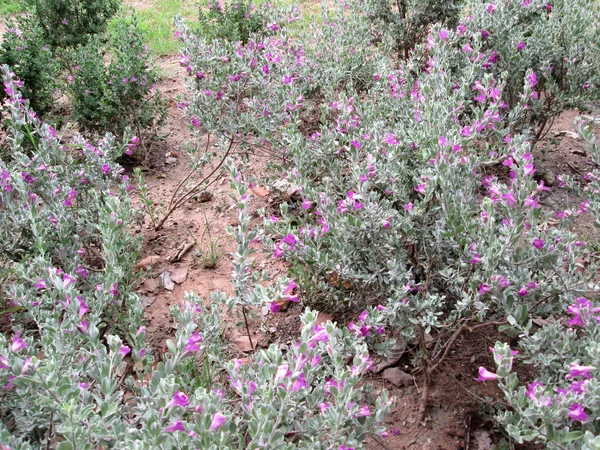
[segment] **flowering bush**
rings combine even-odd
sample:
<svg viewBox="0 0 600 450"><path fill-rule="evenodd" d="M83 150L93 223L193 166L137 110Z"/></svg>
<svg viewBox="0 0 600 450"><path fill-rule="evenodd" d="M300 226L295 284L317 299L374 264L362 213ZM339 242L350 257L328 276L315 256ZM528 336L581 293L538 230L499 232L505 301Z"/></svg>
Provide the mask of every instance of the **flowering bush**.
<svg viewBox="0 0 600 450"><path fill-rule="evenodd" d="M384 40L387 45L391 44L397 53L405 58L409 58L409 52L418 44L422 42L429 32L430 26L436 23L451 27L455 26L461 9L460 2L453 0L432 1L407 0L394 1L386 0L367 0L364 5L364 10L373 26L372 32L377 40Z"/></svg>
<svg viewBox="0 0 600 450"><path fill-rule="evenodd" d="M598 3L585 0L560 0L552 2L537 0L523 1L467 2L465 6L468 16L464 17L455 32L454 44L462 48L464 55L477 62L475 66L484 73L492 74L495 79L504 78L506 83L503 92L503 101L510 107L521 101L523 94L523 80L529 70L534 72L529 81L533 88L527 99L528 112L524 116L525 120L521 126L514 127L521 132L527 132L526 127L537 126L533 131L537 141L551 125L554 118L566 108L587 109L586 102L599 96L600 81L597 69L600 59L600 48L598 22L591 17L598 13Z"/></svg>
<svg viewBox="0 0 600 450"><path fill-rule="evenodd" d="M29 101L32 109L41 115L50 110L54 102L54 96L57 83L58 66L43 36L41 28L35 18L28 14L25 14L7 22L7 28L2 37L0 48L0 64L5 64L11 67L23 84L21 88L23 94ZM0 103L7 97L3 90L0 94Z"/></svg>
<svg viewBox="0 0 600 450"><path fill-rule="evenodd" d="M117 12L121 4L120 0L26 0L26 4L33 12L43 30L45 40L54 48L59 47L73 47L79 44L85 44L90 36L98 35L104 32L108 22Z"/></svg>
<svg viewBox="0 0 600 450"><path fill-rule="evenodd" d="M87 45L78 47L74 54L75 66L68 78L68 91L72 101L72 118L85 130L111 132L119 137L130 127L140 140L138 147L147 149L156 136L166 117L166 101L162 99L154 84L159 78L144 41L144 36L138 25L136 17L133 13L130 17L122 16L118 18L106 44L102 44L99 38L93 38Z"/></svg>
<svg viewBox="0 0 600 450"><path fill-rule="evenodd" d="M200 31L203 34L209 39L222 39L234 42L241 42L246 43L252 34L259 32L264 30L266 25L265 20L261 13L261 8L256 8L254 4L250 1L242 0L235 0L227 3L223 0L209 1L207 5L201 5L199 13Z"/></svg>
<svg viewBox="0 0 600 450"><path fill-rule="evenodd" d="M131 220L127 178L113 161L127 149L108 134L96 147L77 136L73 144L62 146L54 130L37 119L21 96L13 75L5 65L3 71L10 112L8 138L15 160L0 162L1 244L13 273L6 287L13 306L13 333L0 333L0 443L11 448L27 449L53 445L58 449L111 447L137 449L174 448L253 448L260 445L272 448L314 448L316 444L337 448L361 448L368 434L384 432L380 425L391 403L386 390L370 405L359 382L371 365L364 339L331 323L316 325L317 313L308 310L302 315L303 331L298 342L285 349L274 346L253 355L249 361L228 360L224 352L219 311L225 296L214 292L210 309L202 310L200 299L190 293L181 307L172 309L176 330L175 339L167 341L168 351L161 360L155 360L144 344L143 308L139 296L132 292L133 269L140 243L128 231ZM280 299L281 293L252 286L247 248L252 237L243 198L237 198L241 218L234 275L235 297L226 302L235 305L246 302L252 292L268 292ZM31 157L20 150L25 139L31 140L37 152ZM239 192L247 189L235 180Z"/></svg>
<svg viewBox="0 0 600 450"><path fill-rule="evenodd" d="M194 128L201 125L227 143L234 136L252 150L269 142L269 150L289 162L289 184L297 187L302 201L288 201L266 219L264 240L276 258L285 258L292 263L291 275L300 286L304 303L348 311L366 311L353 326L353 332L381 344L379 321L396 326L402 339L420 339L419 363L426 377L421 414L426 412L429 377L445 359L460 332L485 320L529 330L532 316L563 312L573 294L592 291L594 267L582 272L576 261L592 261L591 249L571 232L574 217L590 213L587 199L575 211L543 212L538 201L549 188L539 181L532 153L531 126L543 121L536 110L551 118L566 105L581 104L598 92L591 83L598 63L593 33L581 32L582 23L595 26L578 15L560 18L535 4L535 15L524 6L506 2L490 5L467 5L468 16L454 29L439 24L432 26L426 41L417 47L412 57L398 65L396 55L371 45L370 28L356 1L338 4L322 29L334 31L316 47L288 36L285 29L267 38L233 46L197 38L180 21L178 27L184 45L181 61L193 79L189 102L182 103ZM553 50L561 59L578 51L582 60L563 73L570 81L589 79L589 87L564 88L542 77L545 66L533 56L521 57L522 48L510 48L498 22L498 31L482 33L482 25L503 14L514 15L523 9L525 34L537 29L528 45L534 48L545 30L554 30L555 21L567 20L568 44ZM318 118L308 129L303 121L311 113ZM425 341L428 333L435 333L435 344L429 347ZM503 41L494 49L493 33ZM335 53L327 47L330 40L337 46Z"/></svg>
<svg viewBox="0 0 600 450"><path fill-rule="evenodd" d="M480 367L480 381L496 380L512 409L499 414L499 421L516 442L531 441L544 443L550 448L595 449L600 443L598 423L597 425L599 388L597 378L600 343L599 309L585 297L576 297L566 312L571 316L567 325L557 321L521 339L520 349L527 362L534 365L539 371L537 379L526 386L519 386L519 379L512 369L514 355L520 353L509 348L507 344L498 343L492 349L497 367L496 374Z"/></svg>

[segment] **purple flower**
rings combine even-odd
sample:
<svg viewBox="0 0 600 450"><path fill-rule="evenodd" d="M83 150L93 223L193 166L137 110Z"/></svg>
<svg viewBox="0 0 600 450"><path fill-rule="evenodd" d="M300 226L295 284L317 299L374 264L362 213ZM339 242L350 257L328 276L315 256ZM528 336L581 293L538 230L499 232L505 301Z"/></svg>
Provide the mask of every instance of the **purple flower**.
<svg viewBox="0 0 600 450"><path fill-rule="evenodd" d="M41 278L40 277L38 281L34 286L35 288L40 289L45 289L46 287L45 281Z"/></svg>
<svg viewBox="0 0 600 450"><path fill-rule="evenodd" d="M480 33L481 33L482 38L485 39L488 37L489 37L489 32L487 30L483 29L482 29Z"/></svg>
<svg viewBox="0 0 600 450"><path fill-rule="evenodd" d="M536 398L535 392L535 388L539 386L540 387L544 387L543 383L535 381L536 382L530 383L528 385L526 395L527 398L532 399Z"/></svg>
<svg viewBox="0 0 600 450"><path fill-rule="evenodd" d="M191 120L191 123L194 128L198 128L200 125L200 120L195 117L194 116Z"/></svg>
<svg viewBox="0 0 600 450"><path fill-rule="evenodd" d="M484 367L479 367L479 377L475 380L480 382L496 380L499 376L489 371Z"/></svg>
<svg viewBox="0 0 600 450"><path fill-rule="evenodd" d="M110 172L111 170L110 166L107 164L103 164L101 169L102 173L106 174Z"/></svg>
<svg viewBox="0 0 600 450"><path fill-rule="evenodd" d="M312 202L310 200L306 199L304 199L302 203L301 207L306 210L310 209L312 205Z"/></svg>
<svg viewBox="0 0 600 450"><path fill-rule="evenodd" d="M544 247L545 244L543 240L539 238L537 238L532 241L532 246L536 248L536 249L540 249Z"/></svg>
<svg viewBox="0 0 600 450"><path fill-rule="evenodd" d="M63 275L62 281L63 279L63 286L65 286L65 287L76 282L77 280L77 279L66 273Z"/></svg>
<svg viewBox="0 0 600 450"><path fill-rule="evenodd" d="M277 302L271 302L269 307L271 312L271 313L275 314L278 313L281 307Z"/></svg>
<svg viewBox="0 0 600 450"><path fill-rule="evenodd" d="M172 400L168 407L171 407L176 406L185 407L189 406L189 403L188 396L184 393L180 391L176 391Z"/></svg>
<svg viewBox="0 0 600 450"><path fill-rule="evenodd" d="M526 46L526 43L525 43L521 41L517 45L517 49L520 51L524 50Z"/></svg>
<svg viewBox="0 0 600 450"><path fill-rule="evenodd" d="M77 299L79 303L78 315L81 317L82 316L89 312L90 310L88 306L84 300L79 296L78 295Z"/></svg>
<svg viewBox="0 0 600 450"><path fill-rule="evenodd" d="M78 265L76 271L77 274L84 278L87 278L89 274L88 273L86 269L81 265Z"/></svg>
<svg viewBox="0 0 600 450"><path fill-rule="evenodd" d="M111 287L109 290L109 294L110 293L116 298L118 295L118 283L115 282Z"/></svg>
<svg viewBox="0 0 600 450"><path fill-rule="evenodd" d="M213 418L210 427L210 431L214 431L221 427L224 423L226 419L226 417L222 414L218 412L213 415Z"/></svg>
<svg viewBox="0 0 600 450"><path fill-rule="evenodd" d="M526 164L524 167L525 170L524 171L525 175L531 175L535 173L536 171L533 164Z"/></svg>
<svg viewBox="0 0 600 450"><path fill-rule="evenodd" d="M570 368L570 372L566 378L582 377L587 379L592 378L591 371L596 368L592 366L583 366L576 363L571 363Z"/></svg>
<svg viewBox="0 0 600 450"><path fill-rule="evenodd" d="M478 292L479 296L482 296L486 294L487 293L491 292L491 289L489 285L485 284L481 284L478 289Z"/></svg>
<svg viewBox="0 0 600 450"><path fill-rule="evenodd" d="M415 191L419 193L425 193L426 191L426 185L424 184L419 184L418 186L414 188Z"/></svg>
<svg viewBox="0 0 600 450"><path fill-rule="evenodd" d="M293 384L291 389L293 393L294 392L295 392L302 388L306 388L307 384L305 378L304 373L302 373Z"/></svg>
<svg viewBox="0 0 600 450"><path fill-rule="evenodd" d="M521 287L517 293L517 295L523 297L528 295L528 291L526 287Z"/></svg>
<svg viewBox="0 0 600 450"><path fill-rule="evenodd" d="M484 262L483 261L483 260L477 252L475 252L469 263L473 265Z"/></svg>
<svg viewBox="0 0 600 450"><path fill-rule="evenodd" d="M368 406L366 405L365 405L361 407L359 411L355 417L370 416L371 414L371 413Z"/></svg>
<svg viewBox="0 0 600 450"><path fill-rule="evenodd" d="M20 338L20 332L17 332L13 337L12 342L11 349L13 352L17 352L27 347L28 345L25 341Z"/></svg>
<svg viewBox="0 0 600 450"><path fill-rule="evenodd" d="M184 346L184 350L183 355L190 353L196 352L201 350L197 344L202 342L203 340L202 336L200 336L198 332L194 332L190 337L185 347Z"/></svg>
<svg viewBox="0 0 600 450"><path fill-rule="evenodd" d="M186 431L181 421L178 421L166 427L163 431L169 433L175 432L178 431L184 432Z"/></svg>
<svg viewBox="0 0 600 450"><path fill-rule="evenodd" d="M527 78L528 83L531 88L532 86L532 88L536 86L538 82L535 72L532 72Z"/></svg>
<svg viewBox="0 0 600 450"><path fill-rule="evenodd" d="M445 41L448 37L448 31L443 29L439 31L439 36L442 41Z"/></svg>
<svg viewBox="0 0 600 450"><path fill-rule="evenodd" d="M574 404L569 407L569 411L568 416L575 421L584 422L588 419L588 415L586 414L582 405L578 404Z"/></svg>
<svg viewBox="0 0 600 450"><path fill-rule="evenodd" d="M295 282L294 281L290 281L290 282L285 288L283 292L283 295L284 299L297 303L298 301L298 295L292 295L292 293L297 286Z"/></svg>
<svg viewBox="0 0 600 450"><path fill-rule="evenodd" d="M128 346L122 345L121 346L119 350L119 353L124 357L128 354L129 354L131 350Z"/></svg>
<svg viewBox="0 0 600 450"><path fill-rule="evenodd" d="M443 135L441 135L438 141L440 146L446 146L448 143L447 138Z"/></svg>

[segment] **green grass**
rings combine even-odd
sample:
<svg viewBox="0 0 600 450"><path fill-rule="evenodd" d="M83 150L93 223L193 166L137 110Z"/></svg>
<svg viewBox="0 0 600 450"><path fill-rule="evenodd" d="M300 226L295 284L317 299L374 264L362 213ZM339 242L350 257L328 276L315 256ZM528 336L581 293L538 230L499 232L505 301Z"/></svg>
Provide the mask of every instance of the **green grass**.
<svg viewBox="0 0 600 450"><path fill-rule="evenodd" d="M0 16L5 16L13 14L20 12L24 9L19 0L0 0Z"/></svg>
<svg viewBox="0 0 600 450"><path fill-rule="evenodd" d="M198 2L193 0L156 0L151 7L145 8L138 8L137 13L140 20L141 27L147 34L148 44L152 52L158 56L169 55L176 53L178 48L178 43L173 37L173 17L177 15L181 15L186 18L195 19L198 17Z"/></svg>

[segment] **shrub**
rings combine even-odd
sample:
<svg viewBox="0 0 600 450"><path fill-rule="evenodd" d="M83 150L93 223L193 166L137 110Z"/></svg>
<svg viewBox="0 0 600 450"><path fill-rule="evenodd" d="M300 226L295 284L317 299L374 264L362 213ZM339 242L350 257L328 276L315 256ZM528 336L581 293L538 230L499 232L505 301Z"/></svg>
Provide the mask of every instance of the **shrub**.
<svg viewBox="0 0 600 450"><path fill-rule="evenodd" d="M261 32L266 30L266 18L262 15L261 10L252 4L251 0L235 0L231 1L219 0L209 0L208 5L200 5L199 16L200 27L199 32L203 34L208 39L215 39L226 40L232 42L238 42L247 43L251 35Z"/></svg>
<svg viewBox="0 0 600 450"><path fill-rule="evenodd" d="M271 151L287 157L290 182L302 200L288 200L265 221L265 241L275 257L283 257L293 264L290 274L301 287L305 304L353 314L368 310L353 327L354 332L375 340L379 330L370 320L392 324L402 339L418 339L421 344L417 361L425 377L421 413L425 417L429 381L461 333L470 326L490 326L498 321L518 330L530 330L532 314L545 315L563 312L578 292L593 290L593 265L582 273L576 261L592 261L592 249L571 232L574 217L590 213L585 201L573 212L541 210L539 200L548 187L537 181L530 129L541 120L537 110L552 118L561 108L549 108L545 101L554 91L556 100L566 98L558 90L540 93L543 68L532 59L521 59L516 45L501 58L520 62L504 71L480 26L505 8L514 15L527 7L505 2L494 5L469 5L469 14L455 30L434 24L426 41L418 45L410 58L398 65L396 55L383 48L354 48L351 43L369 42L369 29L361 18L359 2L345 2L333 14L340 19L329 24L342 38L338 58L320 58L321 47L327 50L327 39L317 45L287 40L286 32L233 48L194 37L182 26L183 63L193 77L187 114L224 142L242 141L251 151L269 141ZM594 24L574 13L565 28L572 31L572 45L556 50L564 58L574 49L581 49L583 60L566 71L571 80L591 79L598 62L593 45ZM539 11L527 20L539 40L556 25ZM573 88L571 104L584 103L596 90ZM317 112L310 131L303 127L303 115ZM340 83L358 74L365 83ZM428 333L436 333L435 346L425 344ZM359 61L364 56L364 63L347 67L346 60ZM578 33L582 23L590 26L589 32ZM528 45L546 45L533 39ZM315 97L297 97L298 91ZM552 214L562 219L555 225Z"/></svg>
<svg viewBox="0 0 600 450"><path fill-rule="evenodd" d="M166 103L154 87L159 75L153 65L135 15L129 17L122 16L116 22L114 31L106 45L102 44L99 38L92 38L87 45L78 47L74 54L75 66L68 82L68 91L72 99L72 117L83 129L97 132L108 131L118 136L122 136L127 128L131 128L141 140L140 147L149 147L166 118Z"/></svg>
<svg viewBox="0 0 600 450"><path fill-rule="evenodd" d="M86 43L91 36L102 34L106 29L108 21L116 14L121 4L120 0L26 0L26 3L36 17L43 31L44 39L54 48L67 48Z"/></svg>
<svg viewBox="0 0 600 450"><path fill-rule="evenodd" d="M8 20L7 29L2 38L0 49L0 64L7 64L23 84L21 88L25 98L29 100L30 107L41 116L52 108L54 101L54 96L57 85L58 68L55 60L43 37L42 29L34 17L28 14L20 16L14 21ZM0 103L7 97L3 90L0 94Z"/></svg>
<svg viewBox="0 0 600 450"><path fill-rule="evenodd" d="M528 0L520 2L501 1L496 3L468 2L464 5L469 15L463 18L456 32L459 37L455 42L469 57L482 60L481 69L495 78L504 78L506 83L503 93L503 101L511 108L521 101L523 80L528 70L534 70L534 78L531 82L536 85L528 102L529 111L524 116L525 120L514 130L518 132L533 132L534 143L550 128L555 117L567 108L586 110L588 102L599 96L600 80L597 69L600 63L600 47L598 22L593 18L600 10L597 2L585 0L561 0L553 2Z"/></svg>
<svg viewBox="0 0 600 450"><path fill-rule="evenodd" d="M404 58L408 58L410 52L415 46L423 41L428 34L432 25L436 23L440 23L445 26L452 27L456 25L461 8L461 2L457 0L402 0L398 1L384 0L369 0L364 3L363 9L372 24L374 37L378 40L382 40L393 47L397 54Z"/></svg>
<svg viewBox="0 0 600 450"><path fill-rule="evenodd" d="M0 418L0 442L20 450L54 445L59 449L111 447L137 449L174 448L230 449L265 445L272 449L313 448L317 445L360 448L368 434L384 432L380 425L391 403L385 390L373 405L367 405L360 378L371 367L365 340L331 323L316 326L317 313L308 310L302 315L303 331L298 343L284 349L274 346L254 354L251 361L229 360L222 349L220 315L222 301L233 307L252 301L292 300L279 288L281 281L268 290L255 283L248 245L253 237L243 197L238 197L248 188L235 180L238 196L234 196L240 211L233 297L213 293L211 308L202 311L200 299L190 293L181 307L172 309L176 332L162 360L155 361L144 341L143 310L139 296L132 292L133 270L139 243L128 230L131 221L127 179L113 161L127 148L108 134L97 147L76 136L74 144L62 145L53 129L34 118L23 101L8 67L2 67L9 104L9 139L15 158L10 162L0 161L1 205L0 238L11 259L13 276L7 290L16 310L12 334L0 333ZM32 158L20 151L24 139L33 139L37 152Z"/></svg>

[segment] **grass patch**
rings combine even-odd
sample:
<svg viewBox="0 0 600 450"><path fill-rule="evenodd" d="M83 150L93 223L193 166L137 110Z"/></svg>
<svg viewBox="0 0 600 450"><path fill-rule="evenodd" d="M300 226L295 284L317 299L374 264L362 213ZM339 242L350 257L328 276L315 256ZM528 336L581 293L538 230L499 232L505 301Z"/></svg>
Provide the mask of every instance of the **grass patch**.
<svg viewBox="0 0 600 450"><path fill-rule="evenodd" d="M148 44L152 52L158 56L169 55L176 53L178 48L179 43L173 37L173 16L180 15L189 19L196 19L198 16L198 2L191 0L156 0L151 7L145 8L137 8L137 13L140 20L140 25L147 35Z"/></svg>
<svg viewBox="0 0 600 450"><path fill-rule="evenodd" d="M5 16L15 14L20 12L24 10L24 7L19 0L0 0L0 16Z"/></svg>

